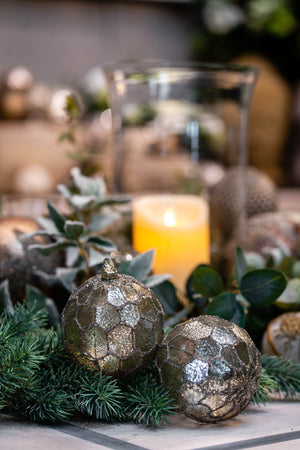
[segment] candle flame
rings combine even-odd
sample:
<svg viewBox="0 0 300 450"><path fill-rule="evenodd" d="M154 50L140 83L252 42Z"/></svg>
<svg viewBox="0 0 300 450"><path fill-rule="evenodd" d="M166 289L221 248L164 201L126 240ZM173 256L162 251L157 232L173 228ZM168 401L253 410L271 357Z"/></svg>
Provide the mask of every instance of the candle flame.
<svg viewBox="0 0 300 450"><path fill-rule="evenodd" d="M173 211L170 209L169 209L165 212L164 217L164 224L169 227L176 225L176 222Z"/></svg>

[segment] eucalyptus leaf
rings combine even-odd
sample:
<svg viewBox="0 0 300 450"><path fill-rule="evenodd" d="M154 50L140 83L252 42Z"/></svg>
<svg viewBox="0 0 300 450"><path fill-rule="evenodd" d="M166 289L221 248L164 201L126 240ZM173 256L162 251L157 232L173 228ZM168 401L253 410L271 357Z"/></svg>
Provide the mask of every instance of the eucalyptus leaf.
<svg viewBox="0 0 300 450"><path fill-rule="evenodd" d="M286 287L287 283L287 280L283 272L276 269L267 268L265 269L258 269L247 272L241 279L240 288L242 294L253 306L260 307L266 307L271 305L282 293Z"/></svg>
<svg viewBox="0 0 300 450"><path fill-rule="evenodd" d="M62 285L70 292L71 292L75 289L75 285L74 281L79 270L79 268L78 267L74 268L68 268L60 267L56 269L56 275L59 279Z"/></svg>
<svg viewBox="0 0 300 450"><path fill-rule="evenodd" d="M64 230L68 238L76 240L77 239L83 234L85 227L83 222L79 221L74 221L68 220L65 222L64 229Z"/></svg>
<svg viewBox="0 0 300 450"><path fill-rule="evenodd" d="M72 196L72 195L71 191L64 185L60 184L57 186L57 190L66 198L64 199L70 200Z"/></svg>
<svg viewBox="0 0 300 450"><path fill-rule="evenodd" d="M95 202L96 198L94 195L85 196L81 195L75 194L69 199L69 201L75 209L81 210L91 206L92 203Z"/></svg>
<svg viewBox="0 0 300 450"><path fill-rule="evenodd" d="M59 232L63 233L64 231L65 218L60 214L50 202L48 202L48 208L49 214L52 220L57 228Z"/></svg>
<svg viewBox="0 0 300 450"><path fill-rule="evenodd" d="M48 217L38 217L37 220L38 223L47 234L51 236L60 234L59 233L59 231L57 228L54 222Z"/></svg>
<svg viewBox="0 0 300 450"><path fill-rule="evenodd" d="M173 284L169 281L164 281L164 282L152 288L153 291L157 297L162 306L164 312L168 315L174 315L176 310L177 302L176 290Z"/></svg>
<svg viewBox="0 0 300 450"><path fill-rule="evenodd" d="M35 306L35 311L42 309L47 309L48 319L50 325L56 328L59 326L60 320L60 316L58 310L54 301L50 298L46 296L37 288L27 283L26 288L26 296L27 304L30 305Z"/></svg>
<svg viewBox="0 0 300 450"><path fill-rule="evenodd" d="M224 285L221 277L215 270L210 267L206 265L200 265L192 272L192 285L196 292L207 298L211 297L215 297L216 295L221 294L224 289Z"/></svg>
<svg viewBox="0 0 300 450"><path fill-rule="evenodd" d="M118 272L122 274L127 274L128 276L130 272L130 268L131 260L123 259L125 260L122 260L118 268Z"/></svg>
<svg viewBox="0 0 300 450"><path fill-rule="evenodd" d="M132 200L131 199L130 197L108 197L102 200L97 199L97 205L102 207L105 206L110 206L114 205L125 204Z"/></svg>
<svg viewBox="0 0 300 450"><path fill-rule="evenodd" d="M147 287L152 288L155 286L156 286L171 278L173 276L170 274L164 274L160 275L154 275L147 277L144 281L144 283Z"/></svg>
<svg viewBox="0 0 300 450"><path fill-rule="evenodd" d="M93 231L98 231L112 224L113 223L120 217L119 214L113 213L109 214L101 214L93 216L88 226L89 229Z"/></svg>
<svg viewBox="0 0 300 450"><path fill-rule="evenodd" d="M91 248L87 251L89 251L89 267L93 267L98 265L102 263L107 256L101 252L98 251L93 248Z"/></svg>
<svg viewBox="0 0 300 450"><path fill-rule="evenodd" d="M11 298L9 291L9 283L8 279L6 279L1 282L0 287L0 313L3 309L7 309L7 311L11 314L15 313L14 312L13 304Z"/></svg>
<svg viewBox="0 0 300 450"><path fill-rule="evenodd" d="M238 284L240 284L242 276L244 275L247 269L247 265L246 260L243 253L242 249L239 247L237 247L236 250L236 277Z"/></svg>
<svg viewBox="0 0 300 450"><path fill-rule="evenodd" d="M30 307L35 305L35 310L39 310L43 308L46 308L46 299L47 297L37 288L29 284L26 284L26 297L27 303Z"/></svg>
<svg viewBox="0 0 300 450"><path fill-rule="evenodd" d="M208 303L208 299L200 294L200 293L196 292L192 284L192 273L191 273L186 283L186 292L189 299L196 309L197 313L202 314L204 313L204 308Z"/></svg>
<svg viewBox="0 0 300 450"><path fill-rule="evenodd" d="M154 253L154 250L149 250L149 251L142 253L138 255L130 261L126 263L126 274L131 276L135 278L140 281L144 281L151 271ZM122 272L124 265L121 264L119 270L121 274L125 272Z"/></svg>
<svg viewBox="0 0 300 450"><path fill-rule="evenodd" d="M293 278L289 280L288 281L287 286L286 288L280 296L276 299L275 304L275 305L284 310L299 310L300 306L300 279L298 278Z"/></svg>
<svg viewBox="0 0 300 450"><path fill-rule="evenodd" d="M71 171L71 175L75 185L83 196L88 196L93 195L97 197L103 197L106 193L106 185L103 179L99 177L91 178L93 177L88 177L83 175L78 167L74 167Z"/></svg>
<svg viewBox="0 0 300 450"><path fill-rule="evenodd" d="M35 270L33 274L37 275L43 284L44 285L48 288L52 288L57 286L57 285L61 284L61 282L56 274L49 274L43 271L39 270Z"/></svg>
<svg viewBox="0 0 300 450"><path fill-rule="evenodd" d="M244 309L242 305L238 302L237 303L237 308L233 316L231 317L230 322L234 323L242 328L246 327L245 326L246 320L246 314Z"/></svg>
<svg viewBox="0 0 300 450"><path fill-rule="evenodd" d="M110 240L109 239L97 236L91 236L85 241L89 244L93 244L102 249L106 251L111 251L116 250L116 247L114 243Z"/></svg>
<svg viewBox="0 0 300 450"><path fill-rule="evenodd" d="M58 251L71 246L74 246L75 244L69 241L65 240L61 240L47 245L43 245L35 244L29 246L29 250L35 250L39 251L42 255L48 256Z"/></svg>
<svg viewBox="0 0 300 450"><path fill-rule="evenodd" d="M65 263L67 267L72 267L77 263L80 256L78 251L78 247L77 247L73 246L75 247L70 247L66 248L65 253L66 254L65 259Z"/></svg>
<svg viewBox="0 0 300 450"><path fill-rule="evenodd" d="M205 314L218 316L224 319L229 320L233 317L237 310L238 306L235 295L232 293L223 293L213 298L208 305L205 310Z"/></svg>
<svg viewBox="0 0 300 450"><path fill-rule="evenodd" d="M29 233L25 233L21 234L18 238L21 242L22 241L28 240L36 236L49 236L49 235L48 231L44 230L39 230Z"/></svg>

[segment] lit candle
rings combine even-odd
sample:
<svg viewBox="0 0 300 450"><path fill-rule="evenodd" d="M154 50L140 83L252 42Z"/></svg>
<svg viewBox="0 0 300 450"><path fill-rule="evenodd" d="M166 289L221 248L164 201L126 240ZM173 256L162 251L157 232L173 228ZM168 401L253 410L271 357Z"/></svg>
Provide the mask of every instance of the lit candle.
<svg viewBox="0 0 300 450"><path fill-rule="evenodd" d="M209 263L210 257L209 222L208 206L203 198L189 195L166 194L145 196L134 199L132 207L133 213L133 247L140 252L155 249L153 269L156 274L169 273L173 275L172 281L178 288L183 289L189 275L196 266L201 263Z"/></svg>

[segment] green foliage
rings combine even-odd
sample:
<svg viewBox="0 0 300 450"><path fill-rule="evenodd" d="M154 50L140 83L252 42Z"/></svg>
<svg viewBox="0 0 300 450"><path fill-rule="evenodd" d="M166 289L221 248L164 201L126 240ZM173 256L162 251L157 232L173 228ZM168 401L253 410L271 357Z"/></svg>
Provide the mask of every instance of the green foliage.
<svg viewBox="0 0 300 450"><path fill-rule="evenodd" d="M88 277L90 273L90 268L102 263L105 257L112 251L116 251L116 246L110 239L102 237L90 231L85 225L84 221L73 220L69 220L64 217L49 202L48 207L51 222L42 219L43 230L38 230L30 235L47 235L51 238L52 242L46 245L36 244L30 246L31 249L35 249L45 255L49 255L63 249L68 249L71 251L67 255L66 262L69 267L61 268L57 268L55 276L39 272L38 273L48 285L54 284L57 279L67 290L72 291L75 287L75 279L78 274L83 271Z"/></svg>
<svg viewBox="0 0 300 450"><path fill-rule="evenodd" d="M71 168L71 184L68 188L66 185L59 185L58 190L65 198L74 211L74 214L77 220L84 220L88 227L90 222L93 219L99 227L99 222L104 219L106 223L103 225L107 226L107 222L110 219L110 223L120 216L112 213L103 217L103 213L98 216L99 213L104 206L109 206L123 204L129 201L129 197L119 196L108 196L106 185L102 177L97 177L85 176L78 167Z"/></svg>
<svg viewBox="0 0 300 450"><path fill-rule="evenodd" d="M300 363L281 357L274 356L262 355L262 364L268 375L272 377L275 382L277 383L277 387L272 391L283 394L287 398L291 398L296 397L300 390Z"/></svg>
<svg viewBox="0 0 300 450"><path fill-rule="evenodd" d="M118 385L117 381L108 376L102 375L97 371L89 372L82 370L78 372L78 376L72 393L72 397L76 409L85 415L95 418L97 420L104 420L108 421L116 419L120 420L126 417L123 412L123 405L124 397L122 391Z"/></svg>
<svg viewBox="0 0 300 450"><path fill-rule="evenodd" d="M205 265L200 265L193 271L192 278L192 282L194 290L200 294L205 297L213 297L217 295L222 293L224 286L223 282L219 274L212 268Z"/></svg>
<svg viewBox="0 0 300 450"><path fill-rule="evenodd" d="M63 348L59 331L44 328L47 321L46 310L36 310L35 305L31 306L24 303L14 307L13 314L5 309L0 316L0 409L26 418L32 421L46 423L62 421L79 414L98 420L112 421L127 420L150 426L159 427L166 424L176 410L176 406L166 390L156 382L154 367L149 367L135 376L128 377L122 380L117 380L102 374L98 371L76 366ZM259 388L252 401L260 404L269 401L273 393L282 393L288 397L295 397L300 391L300 364L283 358L262 355L263 371Z"/></svg>
<svg viewBox="0 0 300 450"><path fill-rule="evenodd" d="M95 370L91 371L83 367L77 367L63 349L59 331L44 328L47 321L47 315L46 310L36 310L35 305L29 306L25 303L15 307L12 314L5 309L0 316L0 409L22 416L34 422L56 422L64 420L79 413L97 420L113 421L120 420L128 420L148 425L157 426L165 424L175 408L167 392L156 383L150 368L149 371L127 380L126 383L113 379Z"/></svg>
<svg viewBox="0 0 300 450"><path fill-rule="evenodd" d="M262 370L260 382L259 386L252 399L252 402L258 405L265 404L270 401L271 401L271 397L270 396L272 392L275 392L278 386L275 380L267 373L266 369L263 368Z"/></svg>
<svg viewBox="0 0 300 450"><path fill-rule="evenodd" d="M261 356L262 365L263 367L259 386L252 400L255 404L264 404L267 402L272 400L272 394L279 394L289 399L298 398L300 390L300 363L281 357L265 355Z"/></svg>
<svg viewBox="0 0 300 450"><path fill-rule="evenodd" d="M208 305L205 311L207 315L215 315L223 318L229 321L233 317L237 308L237 302L234 294L229 292L224 293L220 294L213 299Z"/></svg>
<svg viewBox="0 0 300 450"><path fill-rule="evenodd" d="M124 274L129 275L151 288L160 284L167 280L171 275L167 274L159 275L150 275L152 268L152 264L153 260L154 252L153 250L149 250L136 256L136 257L131 260L126 260L122 261L119 267L119 272Z"/></svg>
<svg viewBox="0 0 300 450"><path fill-rule="evenodd" d="M286 287L287 283L285 275L277 269L258 269L256 270L252 270L243 275L240 282L240 290L244 297L255 307L266 307L271 305L282 293Z"/></svg>
<svg viewBox="0 0 300 450"><path fill-rule="evenodd" d="M151 374L138 377L133 385L129 385L125 394L126 405L125 410L126 415L137 423L140 423L148 426L159 427L162 425L166 425L169 419L175 412L175 404L165 389L158 385Z"/></svg>
<svg viewBox="0 0 300 450"><path fill-rule="evenodd" d="M233 322L242 327L246 326L250 313L256 314L256 310L264 310L274 304L274 303L284 291L287 285L287 280L283 272L277 269L267 268L261 269L247 270L246 260L239 246L236 250L236 280L232 285L230 289L226 289L223 281L219 274L212 268L206 265L200 265L193 271L191 279L192 290L188 282L187 291L190 301L195 304L200 301L206 306L203 313L210 315L216 315L220 317Z"/></svg>
<svg viewBox="0 0 300 450"><path fill-rule="evenodd" d="M159 275L155 275L151 274L154 251L150 250L140 254L131 260L123 260L119 267L119 273L129 275L140 281L148 287L151 288L156 295L162 306L165 313L169 315L173 315L176 309L177 303L177 297L175 287L168 279L171 276L167 274Z"/></svg>

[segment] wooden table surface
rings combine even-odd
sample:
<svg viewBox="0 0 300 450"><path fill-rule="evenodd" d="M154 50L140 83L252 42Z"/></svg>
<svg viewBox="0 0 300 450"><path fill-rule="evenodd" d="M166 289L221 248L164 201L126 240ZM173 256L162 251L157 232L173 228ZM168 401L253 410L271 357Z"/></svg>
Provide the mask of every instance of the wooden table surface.
<svg viewBox="0 0 300 450"><path fill-rule="evenodd" d="M60 449L85 450L107 449L142 450L171 450L232 450L253 448L264 450L295 450L300 448L300 403L296 401L275 401L261 407L250 405L236 417L216 424L200 424L182 415L176 415L168 426L160 429L153 429L133 424L109 424L91 421L84 421L70 422L58 425L39 425L28 422L6 415L0 415L0 450L56 450Z"/></svg>

